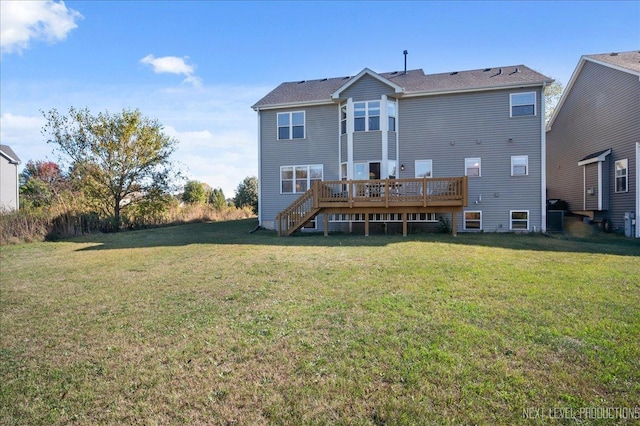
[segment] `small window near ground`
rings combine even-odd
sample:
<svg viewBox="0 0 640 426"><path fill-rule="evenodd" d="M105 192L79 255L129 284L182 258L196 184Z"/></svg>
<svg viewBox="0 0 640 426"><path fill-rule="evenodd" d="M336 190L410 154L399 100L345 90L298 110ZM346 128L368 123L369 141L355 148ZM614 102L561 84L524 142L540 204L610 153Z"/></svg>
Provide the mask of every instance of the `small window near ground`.
<svg viewBox="0 0 640 426"><path fill-rule="evenodd" d="M510 230L529 230L529 211L510 211Z"/></svg>
<svg viewBox="0 0 640 426"><path fill-rule="evenodd" d="M481 158L465 158L465 176L474 177L481 177Z"/></svg>
<svg viewBox="0 0 640 426"><path fill-rule="evenodd" d="M482 230L482 211L464 211L464 230Z"/></svg>
<svg viewBox="0 0 640 426"><path fill-rule="evenodd" d="M628 192L628 159L623 159L615 162L615 193Z"/></svg>
<svg viewBox="0 0 640 426"><path fill-rule="evenodd" d="M511 176L524 176L528 175L528 156L525 155L521 156L511 156Z"/></svg>
<svg viewBox="0 0 640 426"><path fill-rule="evenodd" d="M510 117L527 116L536 116L536 110L535 106L536 100L536 96L535 92L529 92L525 93L514 93L510 94Z"/></svg>

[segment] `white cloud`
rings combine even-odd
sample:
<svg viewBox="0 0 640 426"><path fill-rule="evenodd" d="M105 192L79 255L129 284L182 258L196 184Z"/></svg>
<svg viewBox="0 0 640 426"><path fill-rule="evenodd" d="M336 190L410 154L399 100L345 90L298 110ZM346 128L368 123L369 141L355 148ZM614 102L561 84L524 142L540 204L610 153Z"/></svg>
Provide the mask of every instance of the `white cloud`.
<svg viewBox="0 0 640 426"><path fill-rule="evenodd" d="M201 79L195 75L195 67L192 65L187 63L188 57L165 56L156 58L153 54L149 54L140 60L141 63L150 65L155 73L168 73L180 75L184 75L186 77L183 81L183 83L187 83L197 87L201 87Z"/></svg>
<svg viewBox="0 0 640 426"><path fill-rule="evenodd" d="M83 18L79 12L67 8L64 2L49 1L13 1L1 0L0 5L0 48L2 53L20 53L29 46L31 40L44 40L51 43L64 40L69 32L77 27L76 21Z"/></svg>

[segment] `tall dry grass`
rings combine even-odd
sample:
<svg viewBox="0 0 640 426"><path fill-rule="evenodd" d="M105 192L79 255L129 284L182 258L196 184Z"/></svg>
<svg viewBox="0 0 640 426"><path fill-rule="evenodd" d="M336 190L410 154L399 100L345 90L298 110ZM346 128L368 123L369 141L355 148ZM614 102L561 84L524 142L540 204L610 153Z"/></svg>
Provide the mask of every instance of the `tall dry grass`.
<svg viewBox="0 0 640 426"><path fill-rule="evenodd" d="M23 209L16 211L6 211L0 212L0 245L14 244L66 238L97 232L113 232L113 221L109 218L104 218L95 213L83 211L75 208L66 208L60 204L41 209ZM168 208L157 211L145 211L137 210L123 216L122 221L122 228L131 230L188 223L245 219L255 216L249 207L243 208L227 207L219 211L210 205L183 205L171 204Z"/></svg>

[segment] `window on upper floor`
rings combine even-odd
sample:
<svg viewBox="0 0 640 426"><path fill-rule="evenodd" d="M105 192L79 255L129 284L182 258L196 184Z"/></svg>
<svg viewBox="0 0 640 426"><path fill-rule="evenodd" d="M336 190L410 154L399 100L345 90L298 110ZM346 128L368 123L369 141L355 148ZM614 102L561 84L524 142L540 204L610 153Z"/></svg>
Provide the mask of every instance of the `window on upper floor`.
<svg viewBox="0 0 640 426"><path fill-rule="evenodd" d="M305 139L305 111L298 111L296 112L277 113L278 137L279 140L299 139Z"/></svg>
<svg viewBox="0 0 640 426"><path fill-rule="evenodd" d="M536 116L536 110L535 106L536 102L536 92L527 92L525 93L514 93L510 94L510 117L527 116Z"/></svg>
<svg viewBox="0 0 640 426"><path fill-rule="evenodd" d="M433 177L432 164L432 160L415 160L415 178L422 178L424 177L429 178Z"/></svg>
<svg viewBox="0 0 640 426"><path fill-rule="evenodd" d="M465 176L474 177L481 177L481 158L465 158Z"/></svg>
<svg viewBox="0 0 640 426"><path fill-rule="evenodd" d="M303 193L310 189L316 181L323 181L323 165L302 165L298 166L280 166L281 184L281 194L292 193Z"/></svg>
<svg viewBox="0 0 640 426"><path fill-rule="evenodd" d="M366 102L354 102L354 131L371 131L380 130L380 101L370 101Z"/></svg>
<svg viewBox="0 0 640 426"><path fill-rule="evenodd" d="M623 159L615 162L615 192L617 193L628 192L628 159Z"/></svg>
<svg viewBox="0 0 640 426"><path fill-rule="evenodd" d="M346 134L347 130L347 105L341 105L340 112L340 116L341 122L340 127L341 125L341 134Z"/></svg>
<svg viewBox="0 0 640 426"><path fill-rule="evenodd" d="M529 230L529 210L520 211L512 210L510 213L510 230Z"/></svg>
<svg viewBox="0 0 640 426"><path fill-rule="evenodd" d="M511 176L524 176L528 175L528 155L522 155L518 156L511 156Z"/></svg>
<svg viewBox="0 0 640 426"><path fill-rule="evenodd" d="M387 107L388 119L388 130L391 131L396 131L396 102L392 101L388 101Z"/></svg>

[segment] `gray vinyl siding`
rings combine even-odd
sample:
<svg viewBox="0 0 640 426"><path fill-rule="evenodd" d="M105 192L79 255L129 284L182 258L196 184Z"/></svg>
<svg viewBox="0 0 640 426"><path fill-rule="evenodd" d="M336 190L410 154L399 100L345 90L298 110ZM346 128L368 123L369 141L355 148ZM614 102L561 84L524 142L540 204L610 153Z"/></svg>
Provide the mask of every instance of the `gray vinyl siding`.
<svg viewBox="0 0 640 426"><path fill-rule="evenodd" d="M584 188L583 183L583 167L578 165L578 161L595 152L611 148L611 153L608 157L607 176L602 182L606 184L608 200L608 211L606 215L611 222L614 228L624 229L624 212L635 211L636 177L636 164L635 143L640 141L640 82L637 76L588 61L585 61L550 130L547 134L547 177L548 197L566 200L571 210L582 210ZM615 161L628 158L628 193L615 193Z"/></svg>
<svg viewBox="0 0 640 426"><path fill-rule="evenodd" d="M339 94L343 98L353 98L354 102L373 100L377 100L381 98L382 95L389 95L394 93L394 91L391 87L368 75L367 75Z"/></svg>
<svg viewBox="0 0 640 426"><path fill-rule="evenodd" d="M396 151L397 153L396 145L397 147L396 140L396 132L390 131L388 133L388 159L391 160L396 160Z"/></svg>
<svg viewBox="0 0 640 426"><path fill-rule="evenodd" d="M598 194L599 196L598 187L598 163L592 163L585 166L584 175L583 179L585 183L585 187L588 191L585 195L584 202L586 210L598 210Z"/></svg>
<svg viewBox="0 0 640 426"><path fill-rule="evenodd" d="M432 159L434 177L464 176L465 172L465 158L481 157L481 178L469 178L469 205L466 210L483 211L482 222L483 231L509 231L510 210L530 210L530 228L540 230L542 217L541 204L541 142L540 89L503 90L416 98L407 98L400 100L402 114L399 123L400 164L405 164L405 171L400 172L401 177L415 177L415 159ZM536 91L537 115L510 118L510 93ZM528 155L528 176L511 176L511 159L512 155ZM463 231L463 214L458 214L458 231Z"/></svg>
<svg viewBox="0 0 640 426"><path fill-rule="evenodd" d="M347 135L341 135L340 140L341 147L340 158L340 162L343 163L348 161L348 140Z"/></svg>
<svg viewBox="0 0 640 426"><path fill-rule="evenodd" d="M17 165L10 163L4 156L0 155L0 213L4 210L14 210L18 209L19 200L18 199L18 188Z"/></svg>
<svg viewBox="0 0 640 426"><path fill-rule="evenodd" d="M292 165L310 165L319 164L323 165L324 180L339 180L338 144L337 139L339 124L336 113L336 106L329 105L289 109L260 111L261 157L261 174L259 178L261 182L261 220L267 225L274 220L278 213L295 200L301 194L280 194L280 167ZM306 139L277 140L277 113L280 112L305 110L306 116Z"/></svg>
<svg viewBox="0 0 640 426"><path fill-rule="evenodd" d="M353 148L354 162L365 161L380 161L382 157L382 152L381 131L372 131L370 132L354 132L353 137Z"/></svg>

